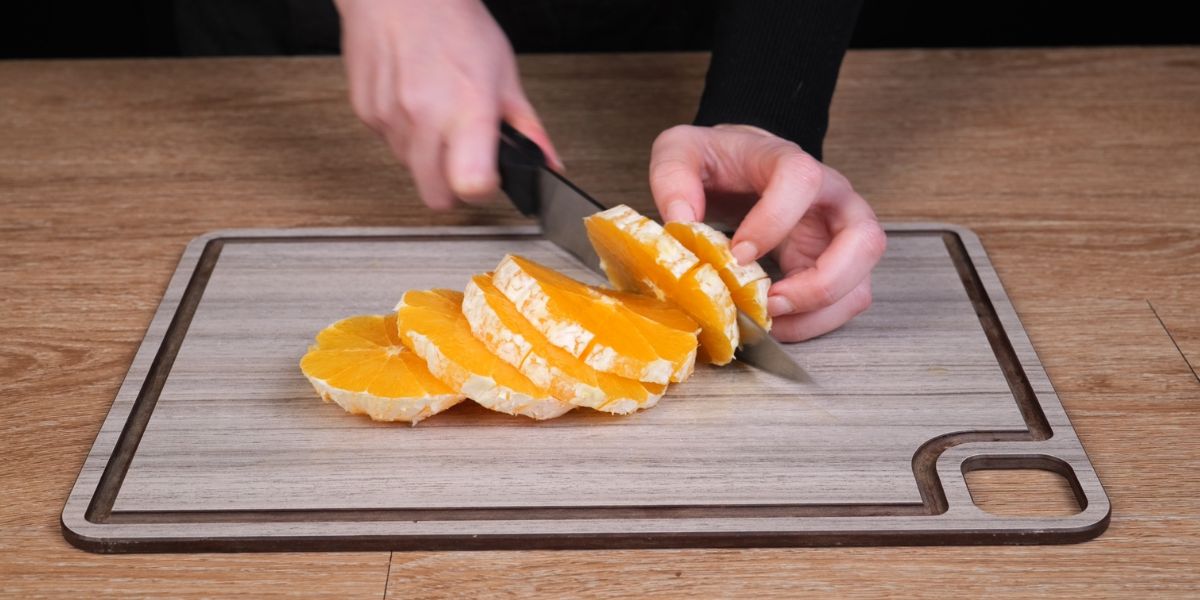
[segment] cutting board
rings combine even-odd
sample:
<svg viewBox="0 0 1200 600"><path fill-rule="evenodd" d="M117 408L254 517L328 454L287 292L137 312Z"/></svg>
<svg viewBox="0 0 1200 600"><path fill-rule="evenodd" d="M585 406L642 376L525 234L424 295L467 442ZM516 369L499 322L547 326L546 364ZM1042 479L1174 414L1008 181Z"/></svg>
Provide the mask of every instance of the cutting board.
<svg viewBox="0 0 1200 600"><path fill-rule="evenodd" d="M597 278L530 228L243 230L212 233L189 244L63 509L62 530L71 543L90 551L335 550L926 544L1061 543L1086 540L1103 532L1110 514L1110 503L976 235L952 225L890 225L889 250L874 274L875 305L842 329L812 341L786 346L818 385L797 385L737 363L725 368L702 367L652 409L624 418L581 409L546 423L494 413L467 402L417 425L375 423L319 400L297 367L316 331L345 315L388 312L408 288L463 287L471 274L491 269L506 252L523 254L585 280ZM1082 510L1069 516L996 516L974 505L964 478L970 469L1047 468L1067 478Z"/></svg>

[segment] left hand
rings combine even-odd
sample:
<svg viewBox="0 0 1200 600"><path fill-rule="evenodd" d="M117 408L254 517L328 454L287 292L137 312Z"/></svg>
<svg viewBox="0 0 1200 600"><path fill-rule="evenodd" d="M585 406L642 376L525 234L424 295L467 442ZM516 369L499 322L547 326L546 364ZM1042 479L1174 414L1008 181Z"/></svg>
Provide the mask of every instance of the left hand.
<svg viewBox="0 0 1200 600"><path fill-rule="evenodd" d="M707 209L745 214L731 241L734 255L743 265L773 251L786 277L769 288L768 309L774 320L772 334L784 341L801 341L832 331L867 309L871 302L870 273L886 249L886 237L870 205L854 191L846 177L804 152L797 145L757 128L741 125L719 125L715 127L676 126L662 133L653 145L649 176L654 200L664 220L687 221L703 219Z"/></svg>

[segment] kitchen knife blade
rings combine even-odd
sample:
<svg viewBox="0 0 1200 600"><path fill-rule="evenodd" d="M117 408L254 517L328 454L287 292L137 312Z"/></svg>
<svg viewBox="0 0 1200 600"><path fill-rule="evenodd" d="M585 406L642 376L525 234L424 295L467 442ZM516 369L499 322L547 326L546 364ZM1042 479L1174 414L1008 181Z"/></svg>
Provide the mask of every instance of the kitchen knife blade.
<svg viewBox="0 0 1200 600"><path fill-rule="evenodd" d="M544 155L537 145L506 123L502 123L499 153L499 166L502 188L516 206L525 216L537 216L545 237L574 256L595 272L602 274L599 258L589 240L583 219L606 208L562 176L547 167Z"/></svg>
<svg viewBox="0 0 1200 600"><path fill-rule="evenodd" d="M591 246L583 219L606 208L565 178L547 167L544 154L537 145L507 123L502 123L498 160L502 188L516 207L526 216L537 216L545 237L574 256L595 272L603 274L599 258ZM738 323L743 340L735 356L745 363L784 378L801 383L812 383L812 379L764 329L739 310Z"/></svg>

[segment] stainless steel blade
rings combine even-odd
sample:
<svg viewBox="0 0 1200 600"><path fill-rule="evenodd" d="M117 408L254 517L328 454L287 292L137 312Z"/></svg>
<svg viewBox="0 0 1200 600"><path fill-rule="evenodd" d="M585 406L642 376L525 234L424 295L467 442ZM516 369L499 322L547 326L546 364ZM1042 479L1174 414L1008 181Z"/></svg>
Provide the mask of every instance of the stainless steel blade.
<svg viewBox="0 0 1200 600"><path fill-rule="evenodd" d="M796 363L793 359L774 338L742 311L738 311L738 323L741 333L742 345L735 355L737 359L752 366L798 383L812 384L813 380L805 370Z"/></svg>
<svg viewBox="0 0 1200 600"><path fill-rule="evenodd" d="M603 206L560 176L546 168L541 168L539 175L539 220L545 237L574 256L595 272L603 274L600 265L600 261L589 240L583 218L604 210Z"/></svg>
<svg viewBox="0 0 1200 600"><path fill-rule="evenodd" d="M604 210L603 206L584 192L556 173L544 167L538 170L539 220L545 237L574 256L594 272L603 275L599 259L589 240L583 218ZM812 379L770 335L743 312L738 311L738 321L742 336L742 345L736 356L742 362L795 382L812 384Z"/></svg>

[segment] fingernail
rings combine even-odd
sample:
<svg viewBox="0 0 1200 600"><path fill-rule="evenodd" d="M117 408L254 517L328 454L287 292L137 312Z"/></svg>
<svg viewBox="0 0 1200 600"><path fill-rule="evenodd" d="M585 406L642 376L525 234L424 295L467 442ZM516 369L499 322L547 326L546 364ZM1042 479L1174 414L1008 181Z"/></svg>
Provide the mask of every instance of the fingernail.
<svg viewBox="0 0 1200 600"><path fill-rule="evenodd" d="M733 246L731 252L739 264L744 266L756 260L758 255L757 247L751 241L742 241Z"/></svg>
<svg viewBox="0 0 1200 600"><path fill-rule="evenodd" d="M695 214L691 207L686 201L681 200L677 200L672 202L667 206L665 218L666 222L691 222L695 220Z"/></svg>
<svg viewBox="0 0 1200 600"><path fill-rule="evenodd" d="M781 296L769 296L767 303L768 314L773 317L790 314L794 312L795 308L791 301L785 297Z"/></svg>

